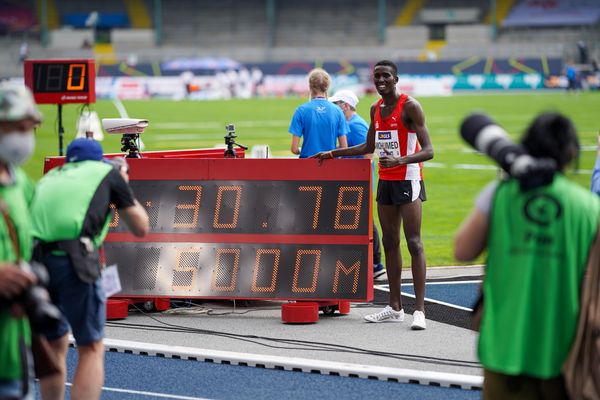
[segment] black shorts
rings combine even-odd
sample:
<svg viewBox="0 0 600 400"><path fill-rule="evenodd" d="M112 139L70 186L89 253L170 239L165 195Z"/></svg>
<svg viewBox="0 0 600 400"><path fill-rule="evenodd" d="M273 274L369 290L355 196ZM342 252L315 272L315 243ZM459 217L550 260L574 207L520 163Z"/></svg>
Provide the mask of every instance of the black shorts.
<svg viewBox="0 0 600 400"><path fill-rule="evenodd" d="M422 201L426 201L426 195L424 183L423 181L413 181L407 180L397 181L379 180L376 199L378 204L385 205L399 205L411 203L418 198ZM412 193L418 189L418 194Z"/></svg>

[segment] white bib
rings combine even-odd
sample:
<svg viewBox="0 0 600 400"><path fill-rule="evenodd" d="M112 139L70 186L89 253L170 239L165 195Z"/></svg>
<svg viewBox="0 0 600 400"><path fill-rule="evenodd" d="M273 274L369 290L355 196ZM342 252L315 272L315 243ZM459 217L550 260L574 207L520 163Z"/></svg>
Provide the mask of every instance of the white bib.
<svg viewBox="0 0 600 400"><path fill-rule="evenodd" d="M379 157L383 157L388 155L384 150L384 149L391 153L389 156L400 157L400 147L397 130L389 130L385 131L376 131L375 150L375 154Z"/></svg>

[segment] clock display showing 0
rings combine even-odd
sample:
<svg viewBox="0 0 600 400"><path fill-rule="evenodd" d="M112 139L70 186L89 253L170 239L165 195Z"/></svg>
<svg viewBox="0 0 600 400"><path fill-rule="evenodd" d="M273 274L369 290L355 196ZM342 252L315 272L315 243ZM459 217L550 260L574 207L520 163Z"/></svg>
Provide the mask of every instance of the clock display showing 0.
<svg viewBox="0 0 600 400"><path fill-rule="evenodd" d="M34 78L33 85L33 91L37 93L68 92L88 92L88 65L85 63L51 63L49 64L33 64L33 74Z"/></svg>
<svg viewBox="0 0 600 400"><path fill-rule="evenodd" d="M136 197L145 208L150 217L151 233L201 233L206 234L229 233L235 234L340 235L369 235L369 183L364 181L243 181L131 180L130 184ZM115 209L109 228L114 233L127 231Z"/></svg>

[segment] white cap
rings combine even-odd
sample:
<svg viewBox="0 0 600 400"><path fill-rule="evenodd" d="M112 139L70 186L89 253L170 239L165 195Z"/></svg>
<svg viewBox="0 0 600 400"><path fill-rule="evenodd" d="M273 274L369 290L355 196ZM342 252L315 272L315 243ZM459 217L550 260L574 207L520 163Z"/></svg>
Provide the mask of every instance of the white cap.
<svg viewBox="0 0 600 400"><path fill-rule="evenodd" d="M330 98L329 99L330 102L338 102L340 101L348 104L353 108L355 108L359 101L357 97L352 91L348 90L339 90Z"/></svg>
<svg viewBox="0 0 600 400"><path fill-rule="evenodd" d="M38 110L32 95L30 91L26 86L9 83L2 83L0 86L0 121L16 121L27 118L31 118L39 122L41 121L42 117Z"/></svg>

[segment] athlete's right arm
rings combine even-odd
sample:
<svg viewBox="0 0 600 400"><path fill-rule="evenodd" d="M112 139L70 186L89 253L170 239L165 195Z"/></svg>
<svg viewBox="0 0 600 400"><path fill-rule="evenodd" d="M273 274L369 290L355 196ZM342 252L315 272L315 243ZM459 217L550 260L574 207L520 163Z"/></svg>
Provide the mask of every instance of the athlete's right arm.
<svg viewBox="0 0 600 400"><path fill-rule="evenodd" d="M371 120L368 132L367 133L367 138L366 142L358 145L346 148L339 148L332 151L328 151L317 153L309 158L316 158L320 160L323 160L331 158L346 156L353 156L369 154L373 153L375 146L375 132L373 124L373 119L375 114L376 102L371 107Z"/></svg>

